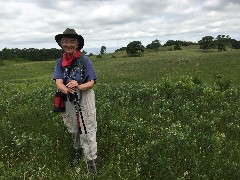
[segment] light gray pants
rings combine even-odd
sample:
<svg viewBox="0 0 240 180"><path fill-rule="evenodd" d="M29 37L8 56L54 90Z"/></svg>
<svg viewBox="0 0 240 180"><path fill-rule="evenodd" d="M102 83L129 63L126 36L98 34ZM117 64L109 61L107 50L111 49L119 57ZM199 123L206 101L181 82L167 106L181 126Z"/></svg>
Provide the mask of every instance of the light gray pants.
<svg viewBox="0 0 240 180"><path fill-rule="evenodd" d="M85 155L88 160L95 159L97 158L97 143L96 138L97 126L96 115L95 100L95 96L94 91L91 89L86 91L82 91L82 96L80 101L80 105L82 112L83 119L83 122L79 111L79 115L80 125L82 133L80 135L80 133L77 121L76 110L74 104L74 102L70 102L68 99L66 102L66 110L62 115L64 123L68 129L68 131L72 134L73 140L74 141L73 146L76 150L81 148L82 147ZM83 123L84 120L84 122L87 132L87 134L85 134ZM78 92L78 98L80 98L80 92Z"/></svg>

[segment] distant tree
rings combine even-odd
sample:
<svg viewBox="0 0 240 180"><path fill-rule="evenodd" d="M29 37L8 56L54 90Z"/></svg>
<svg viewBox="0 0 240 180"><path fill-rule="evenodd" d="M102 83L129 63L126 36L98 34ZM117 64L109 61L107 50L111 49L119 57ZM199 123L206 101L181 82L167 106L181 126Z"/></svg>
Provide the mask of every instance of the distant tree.
<svg viewBox="0 0 240 180"><path fill-rule="evenodd" d="M102 55L106 53L106 47L104 46L102 46L100 52L101 56Z"/></svg>
<svg viewBox="0 0 240 180"><path fill-rule="evenodd" d="M91 53L90 52L89 57L93 56L93 53Z"/></svg>
<svg viewBox="0 0 240 180"><path fill-rule="evenodd" d="M232 48L235 49L240 49L240 41L234 40L236 39L231 39L230 42Z"/></svg>
<svg viewBox="0 0 240 180"><path fill-rule="evenodd" d="M7 48L5 48L1 50L3 51L1 53L2 59L10 60L14 58L15 58L14 54L12 50Z"/></svg>
<svg viewBox="0 0 240 180"><path fill-rule="evenodd" d="M173 40L169 40L162 46L170 46L175 45L175 41Z"/></svg>
<svg viewBox="0 0 240 180"><path fill-rule="evenodd" d="M174 45L177 45L181 47L183 43L184 42L180 40L176 40Z"/></svg>
<svg viewBox="0 0 240 180"><path fill-rule="evenodd" d="M126 51L126 47L122 47L116 50L115 51L115 52L122 51Z"/></svg>
<svg viewBox="0 0 240 180"><path fill-rule="evenodd" d="M161 46L161 45L160 41L156 39L157 40L152 41L151 43L146 46L146 49L151 49L158 50Z"/></svg>
<svg viewBox="0 0 240 180"><path fill-rule="evenodd" d="M181 45L180 44L176 44L175 46L174 44L174 50L182 50Z"/></svg>
<svg viewBox="0 0 240 180"><path fill-rule="evenodd" d="M194 44L194 43L190 41L183 41L181 42L182 46L186 46L184 47L189 46Z"/></svg>
<svg viewBox="0 0 240 180"><path fill-rule="evenodd" d="M142 41L132 41L134 42L130 42L127 46L126 51L129 56L131 56L135 57L140 56L140 52L144 52L144 47L141 42Z"/></svg>
<svg viewBox="0 0 240 180"><path fill-rule="evenodd" d="M214 38L215 37L210 36L206 36L202 38L203 39L199 41L200 49L207 50L215 47L214 40L213 42Z"/></svg>
<svg viewBox="0 0 240 180"><path fill-rule="evenodd" d="M224 35L218 35L215 40L218 50L219 51L226 51L226 46L229 45L230 45L230 39L231 39L228 34L227 36Z"/></svg>
<svg viewBox="0 0 240 180"><path fill-rule="evenodd" d="M11 49L5 48L1 51L0 52L0 58L3 59L14 60L19 59L23 59L35 61L45 61L51 59L55 59L61 57L62 55L63 50L61 49L54 49L56 48L48 49L37 49L33 48L25 49L27 48L21 49L17 49L19 48Z"/></svg>
<svg viewBox="0 0 240 180"><path fill-rule="evenodd" d="M185 46L194 45L195 43L190 41L186 41L176 40L169 40L162 46L166 47L167 46L171 46L176 45Z"/></svg>
<svg viewBox="0 0 240 180"><path fill-rule="evenodd" d="M86 53L88 52L84 50L83 49L81 53L84 55L88 54Z"/></svg>

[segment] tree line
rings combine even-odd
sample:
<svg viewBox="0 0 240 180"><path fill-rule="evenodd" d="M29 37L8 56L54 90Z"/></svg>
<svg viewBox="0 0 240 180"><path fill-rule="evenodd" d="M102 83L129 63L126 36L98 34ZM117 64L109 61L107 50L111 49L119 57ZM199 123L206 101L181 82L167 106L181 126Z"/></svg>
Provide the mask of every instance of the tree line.
<svg viewBox="0 0 240 180"><path fill-rule="evenodd" d="M15 48L11 49L5 48L0 51L0 60L4 60L23 59L34 61L45 61L51 59L56 59L62 56L63 51L61 50L63 49L50 48L52 49L37 49L33 48L25 49L27 48L21 49Z"/></svg>
<svg viewBox="0 0 240 180"><path fill-rule="evenodd" d="M217 49L219 51L224 51L228 50L226 48L227 46L233 49L240 49L240 41L233 39L228 35L218 35L215 39L211 36L206 36L202 38L203 39L199 41L200 49L206 50L211 49Z"/></svg>
<svg viewBox="0 0 240 180"><path fill-rule="evenodd" d="M163 45L162 45L160 40L156 39L157 40L154 40L149 44L145 47L142 45L141 41L135 41L131 42L126 46L128 47L123 47L119 49L115 50L115 52L122 51L126 51L129 56L139 56L140 54L140 52L144 52L144 49L150 49L157 50L161 48L162 47L174 46L173 49L174 50L181 50L181 46L186 46L184 47L191 45L198 44L190 41L173 40L169 40Z"/></svg>
<svg viewBox="0 0 240 180"><path fill-rule="evenodd" d="M162 45L160 40L156 39L149 44L145 47L142 45L141 41L134 41L129 43L126 47L122 47L114 51L116 52L121 51L125 51L130 56L140 56L142 52L146 49L158 50L162 47L172 47L168 50L181 50L183 46L187 46L191 45L198 44L200 49L206 50L211 49L216 49L219 51L225 51L228 49L225 47L229 47L233 49L240 49L240 41L233 39L228 35L219 35L215 38L211 36L206 36L196 43L190 41L172 40L168 40L166 43ZM0 60L4 60L23 59L34 61L43 61L56 59L62 56L63 50L54 48L48 49L42 48L44 49L37 49L33 48L25 49L27 48L21 49L16 48L12 49L4 48L0 53ZM106 47L102 46L99 55L96 56L100 58L106 53ZM87 54L87 52L83 50L82 54ZM94 55L91 52L89 55L90 56Z"/></svg>
<svg viewBox="0 0 240 180"><path fill-rule="evenodd" d="M219 35L215 38L211 36L206 36L196 43L188 41L174 40L169 40L163 45L161 45L161 42L157 39L153 41L145 47L142 45L141 41L136 41L130 42L127 46L116 50L115 52L122 51L126 51L129 56L141 56L141 53L144 52L144 49L151 49L158 50L162 47L172 47L173 45L173 49L171 48L168 50L182 50L183 45L184 47L191 45L198 44L200 49L206 50L211 49L216 49L219 51L226 51L228 47L232 49L240 49L240 41L233 39L228 35Z"/></svg>

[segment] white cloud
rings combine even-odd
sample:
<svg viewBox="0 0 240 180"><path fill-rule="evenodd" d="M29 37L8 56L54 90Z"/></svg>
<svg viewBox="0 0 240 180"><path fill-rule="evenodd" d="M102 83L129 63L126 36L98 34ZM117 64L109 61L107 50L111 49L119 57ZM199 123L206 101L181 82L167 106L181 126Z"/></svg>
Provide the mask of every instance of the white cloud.
<svg viewBox="0 0 240 180"><path fill-rule="evenodd" d="M52 47L59 48L54 39L55 34L62 33L67 27L73 28L85 38L85 47L99 47L104 44L106 47L115 46L120 47L125 46L130 42L134 40L139 40L145 45L155 39L159 39L162 43L171 39L175 40L179 39L189 41L198 41L202 37L206 35L211 35L215 37L219 34L224 34L229 35L233 38L240 39L239 29L240 27L240 0L205 0L201 1L195 0L183 0L179 1L173 0L167 0L163 1L155 0L64 0L57 1L53 0L9 0L0 2L1 11L0 12L0 50L5 47L12 48L50 48Z"/></svg>
<svg viewBox="0 0 240 180"><path fill-rule="evenodd" d="M221 0L207 0L203 3L203 7L207 7L211 8L212 7L216 7L220 5L221 3L220 4Z"/></svg>

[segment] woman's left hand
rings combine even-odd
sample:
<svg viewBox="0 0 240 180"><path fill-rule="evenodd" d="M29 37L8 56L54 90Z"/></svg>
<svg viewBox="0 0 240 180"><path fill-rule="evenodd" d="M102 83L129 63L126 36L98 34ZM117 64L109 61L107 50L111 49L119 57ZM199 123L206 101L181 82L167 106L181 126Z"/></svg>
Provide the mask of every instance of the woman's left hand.
<svg viewBox="0 0 240 180"><path fill-rule="evenodd" d="M76 80L72 80L65 86L72 89L77 87L78 86L78 82Z"/></svg>

